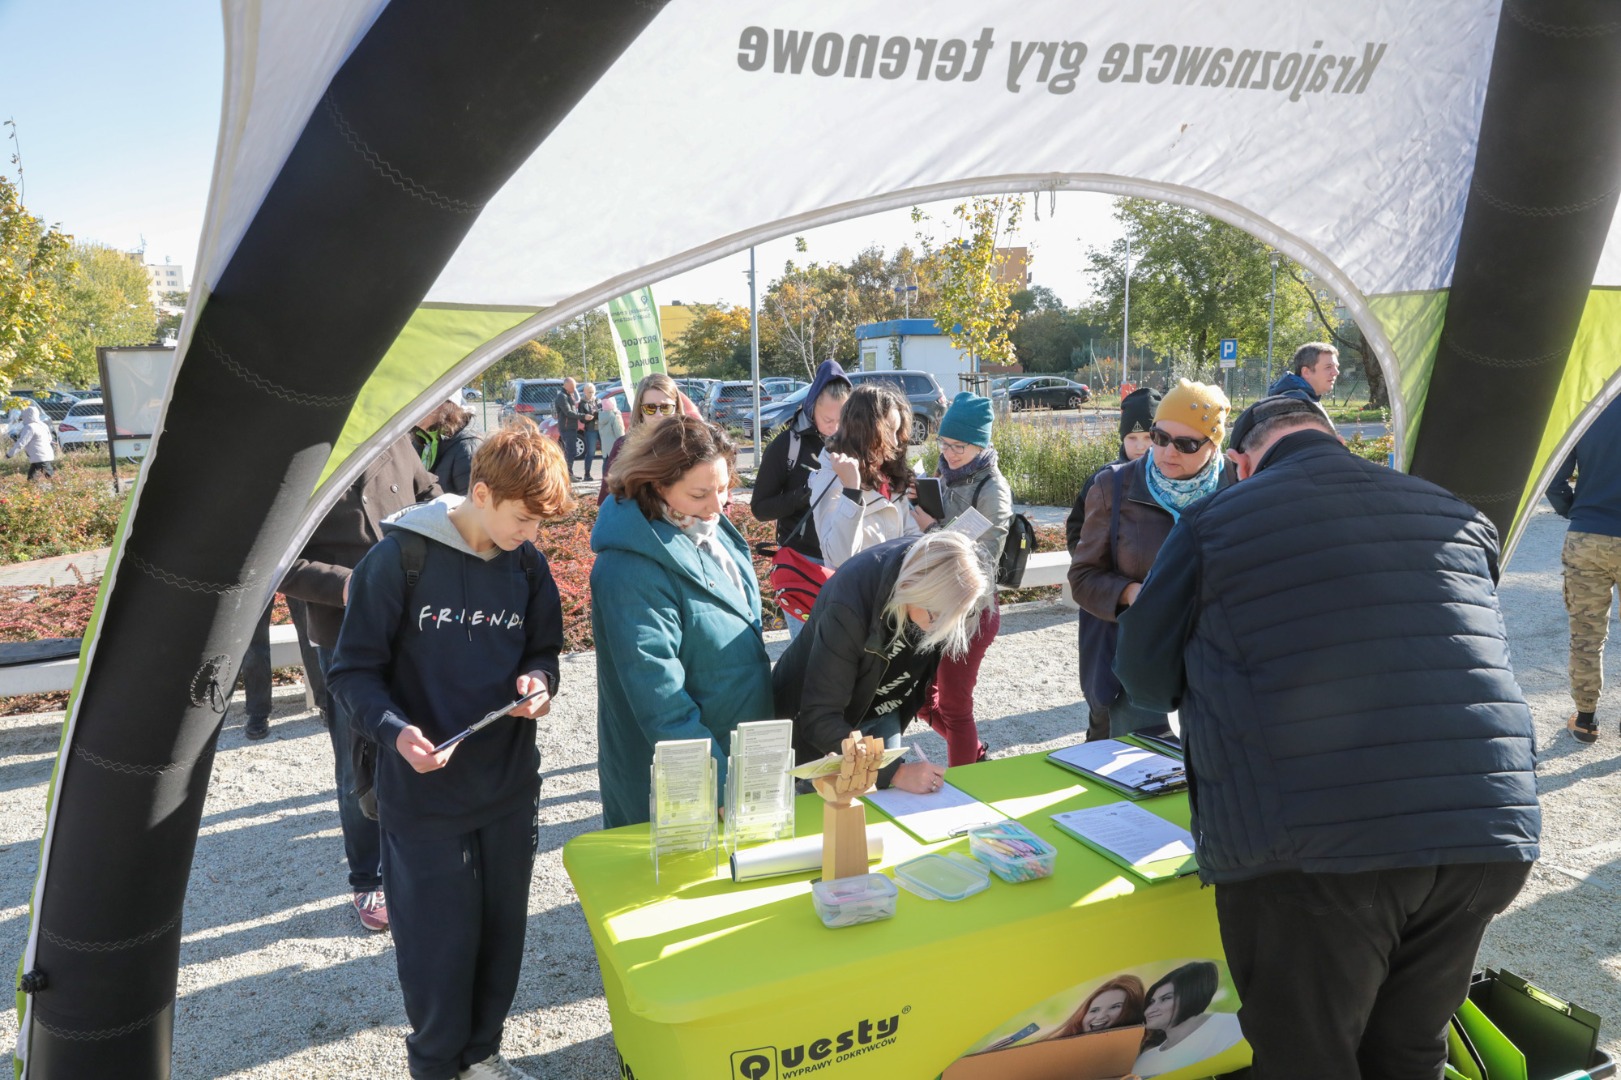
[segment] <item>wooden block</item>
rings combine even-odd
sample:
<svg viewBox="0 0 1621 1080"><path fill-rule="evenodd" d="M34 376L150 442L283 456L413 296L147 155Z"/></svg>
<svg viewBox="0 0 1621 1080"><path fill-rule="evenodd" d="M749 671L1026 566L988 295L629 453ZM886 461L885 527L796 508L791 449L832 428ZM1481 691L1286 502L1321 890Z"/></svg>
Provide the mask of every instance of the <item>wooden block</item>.
<svg viewBox="0 0 1621 1080"><path fill-rule="evenodd" d="M823 881L830 881L867 874L869 870L864 802L856 801L846 805L824 804L823 852Z"/></svg>

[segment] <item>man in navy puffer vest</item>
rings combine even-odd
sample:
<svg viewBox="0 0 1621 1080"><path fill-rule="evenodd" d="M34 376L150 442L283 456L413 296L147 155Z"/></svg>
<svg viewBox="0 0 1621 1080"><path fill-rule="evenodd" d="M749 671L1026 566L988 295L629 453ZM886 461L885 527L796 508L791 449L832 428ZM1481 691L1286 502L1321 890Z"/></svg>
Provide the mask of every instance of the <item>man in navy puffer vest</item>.
<svg viewBox="0 0 1621 1080"><path fill-rule="evenodd" d="M1518 895L1538 853L1539 823L1531 715L1513 675L1496 593L1499 547L1494 526L1467 504L1435 485L1360 459L1345 449L1318 408L1281 395L1257 402L1235 423L1230 446L1241 482L1189 508L1167 539L1135 604L1121 617L1116 672L1135 705L1159 711L1179 710L1192 778L1193 825L1201 876L1214 886L1223 945L1242 1004L1239 1020L1255 1054L1254 1077L1403 1079L1441 1077L1449 1018L1464 999L1485 926Z"/></svg>

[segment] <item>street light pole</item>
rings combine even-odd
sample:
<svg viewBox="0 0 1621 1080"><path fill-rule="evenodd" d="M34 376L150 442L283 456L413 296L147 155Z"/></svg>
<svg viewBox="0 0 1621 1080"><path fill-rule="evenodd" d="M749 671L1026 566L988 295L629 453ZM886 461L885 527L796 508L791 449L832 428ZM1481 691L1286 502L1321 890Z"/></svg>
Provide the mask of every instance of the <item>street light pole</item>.
<svg viewBox="0 0 1621 1080"><path fill-rule="evenodd" d="M1124 298L1123 307L1123 326L1121 364L1122 368L1121 377L1122 382L1127 382L1129 358L1129 288L1131 267L1130 262L1131 249L1129 233L1125 240Z"/></svg>
<svg viewBox="0 0 1621 1080"><path fill-rule="evenodd" d="M1267 356L1267 385L1269 388L1273 380L1272 370L1276 299L1276 279L1278 266L1282 255L1276 251L1269 252L1268 260L1271 267L1271 291L1269 295L1270 305Z"/></svg>
<svg viewBox="0 0 1621 1080"><path fill-rule="evenodd" d="M754 465L757 473L763 456L760 393L760 366L757 315L755 258L755 248L751 245L748 275L750 292L751 375L753 382L753 417Z"/></svg>

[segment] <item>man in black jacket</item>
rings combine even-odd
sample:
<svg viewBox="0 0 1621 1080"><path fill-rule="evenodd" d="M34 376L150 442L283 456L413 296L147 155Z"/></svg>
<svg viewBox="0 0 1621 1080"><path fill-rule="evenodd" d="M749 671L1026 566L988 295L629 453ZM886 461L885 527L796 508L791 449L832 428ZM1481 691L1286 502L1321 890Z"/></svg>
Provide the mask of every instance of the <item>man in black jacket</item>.
<svg viewBox="0 0 1621 1080"><path fill-rule="evenodd" d="M442 494L434 477L425 470L408 436L399 440L374 459L327 514L290 567L280 590L292 601L304 601L309 639L315 645L322 679L330 669L348 598L348 583L352 569L382 537L382 520L399 510ZM326 694L323 708L333 748L340 817L354 906L365 929L381 932L389 926L380 867L380 840L377 822L364 816L354 791L349 717Z"/></svg>
<svg viewBox="0 0 1621 1080"><path fill-rule="evenodd" d="M1495 530L1483 516L1442 488L1351 455L1313 404L1281 395L1260 400L1234 424L1231 451L1241 482L1191 507L1171 532L1137 601L1122 617L1115 671L1137 706L1179 711L1192 779L1193 826L1201 877L1213 885L1224 948L1242 1004L1239 1020L1255 1054L1254 1077L1439 1078L1446 1055L1445 1028L1465 996L1485 924L1516 897L1539 850L1532 719L1512 672L1496 591L1499 549Z"/></svg>

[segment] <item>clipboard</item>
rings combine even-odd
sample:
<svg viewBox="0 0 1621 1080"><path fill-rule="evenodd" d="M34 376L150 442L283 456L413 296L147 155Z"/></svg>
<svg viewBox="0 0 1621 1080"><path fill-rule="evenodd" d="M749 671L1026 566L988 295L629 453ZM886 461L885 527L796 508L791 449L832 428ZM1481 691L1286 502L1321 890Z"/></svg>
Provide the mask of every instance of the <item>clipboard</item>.
<svg viewBox="0 0 1621 1080"><path fill-rule="evenodd" d="M915 481L917 497L916 506L937 521L943 521L946 516L943 499L943 487L939 478L919 476Z"/></svg>
<svg viewBox="0 0 1621 1080"><path fill-rule="evenodd" d="M436 754L455 745L519 707L524 705L547 693L549 688L543 678L540 686L510 703L488 713L478 721L454 736L433 747L432 752Z"/></svg>

